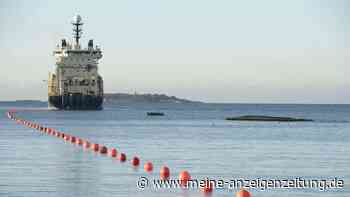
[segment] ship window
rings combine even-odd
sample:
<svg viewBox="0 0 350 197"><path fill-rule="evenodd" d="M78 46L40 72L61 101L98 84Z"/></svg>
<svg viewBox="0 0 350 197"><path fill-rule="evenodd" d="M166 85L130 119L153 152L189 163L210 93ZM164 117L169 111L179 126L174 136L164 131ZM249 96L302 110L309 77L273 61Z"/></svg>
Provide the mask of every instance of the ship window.
<svg viewBox="0 0 350 197"><path fill-rule="evenodd" d="M80 82L81 87L82 86L86 86L90 84L89 83L87 79L86 81L85 79L81 81Z"/></svg>

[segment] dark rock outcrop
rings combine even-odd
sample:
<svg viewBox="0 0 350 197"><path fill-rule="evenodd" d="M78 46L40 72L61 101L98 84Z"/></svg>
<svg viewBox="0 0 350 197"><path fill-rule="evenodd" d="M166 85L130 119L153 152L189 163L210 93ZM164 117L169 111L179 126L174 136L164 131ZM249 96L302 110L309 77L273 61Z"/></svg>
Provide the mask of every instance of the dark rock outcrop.
<svg viewBox="0 0 350 197"><path fill-rule="evenodd" d="M147 112L147 116L163 116L166 115L162 112Z"/></svg>
<svg viewBox="0 0 350 197"><path fill-rule="evenodd" d="M245 116L231 117L227 117L226 120L235 121L269 121L286 122L297 122L310 121L314 121L310 119L299 118L287 117L270 116L252 115L247 115Z"/></svg>

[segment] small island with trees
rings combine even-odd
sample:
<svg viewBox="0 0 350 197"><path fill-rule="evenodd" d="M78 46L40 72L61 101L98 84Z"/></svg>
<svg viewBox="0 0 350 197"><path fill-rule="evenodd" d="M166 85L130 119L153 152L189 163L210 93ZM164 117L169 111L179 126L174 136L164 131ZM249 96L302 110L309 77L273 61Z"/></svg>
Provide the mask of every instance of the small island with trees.
<svg viewBox="0 0 350 197"><path fill-rule="evenodd" d="M201 102L184 99L173 96L169 96L164 94L140 94L136 93L132 94L124 93L105 93L104 96L104 103L108 104L127 103L171 103L186 104L197 103L201 103Z"/></svg>

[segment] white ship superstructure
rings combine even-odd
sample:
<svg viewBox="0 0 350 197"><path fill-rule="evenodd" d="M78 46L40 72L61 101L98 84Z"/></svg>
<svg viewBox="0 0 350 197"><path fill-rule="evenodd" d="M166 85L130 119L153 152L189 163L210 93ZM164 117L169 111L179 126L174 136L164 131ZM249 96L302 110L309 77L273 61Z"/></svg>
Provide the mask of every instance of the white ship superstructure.
<svg viewBox="0 0 350 197"><path fill-rule="evenodd" d="M72 110L89 109L102 109L103 97L103 79L98 73L98 62L102 57L102 52L99 47L93 45L93 40L89 40L87 48L82 48L79 42L79 40L82 34L82 30L81 26L83 25L81 17L77 14L73 19L72 23L73 27L74 42L72 44L63 38L61 42L54 51L54 55L56 60L55 68L53 72L49 74L48 86L49 106L59 109L68 109Z"/></svg>

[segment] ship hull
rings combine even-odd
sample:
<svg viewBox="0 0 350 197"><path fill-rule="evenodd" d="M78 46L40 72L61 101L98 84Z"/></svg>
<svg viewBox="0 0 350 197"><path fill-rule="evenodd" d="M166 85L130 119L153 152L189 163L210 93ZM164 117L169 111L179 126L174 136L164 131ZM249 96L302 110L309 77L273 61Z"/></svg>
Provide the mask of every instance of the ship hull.
<svg viewBox="0 0 350 197"><path fill-rule="evenodd" d="M48 100L49 106L49 108L61 110L102 110L103 108L103 97L101 96L81 95L82 94L74 94L70 95L49 96Z"/></svg>

